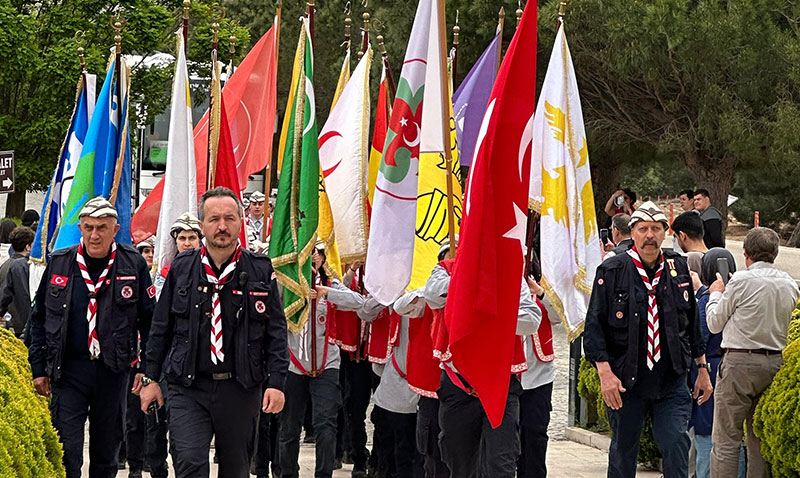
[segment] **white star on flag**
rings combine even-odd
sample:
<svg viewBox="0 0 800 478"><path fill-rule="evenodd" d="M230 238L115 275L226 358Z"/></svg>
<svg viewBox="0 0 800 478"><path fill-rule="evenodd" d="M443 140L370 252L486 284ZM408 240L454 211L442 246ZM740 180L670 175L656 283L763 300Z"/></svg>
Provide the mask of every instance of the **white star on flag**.
<svg viewBox="0 0 800 478"><path fill-rule="evenodd" d="M520 243L520 252L524 251L524 245L527 227L527 217L526 213L522 211L516 203L514 203L515 225L502 236L506 238L518 240Z"/></svg>

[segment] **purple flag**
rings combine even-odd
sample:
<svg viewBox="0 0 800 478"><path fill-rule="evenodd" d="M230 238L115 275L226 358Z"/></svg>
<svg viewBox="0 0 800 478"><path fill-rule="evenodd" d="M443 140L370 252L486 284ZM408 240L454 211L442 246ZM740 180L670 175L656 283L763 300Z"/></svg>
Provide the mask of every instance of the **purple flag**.
<svg viewBox="0 0 800 478"><path fill-rule="evenodd" d="M495 80L499 63L500 44L500 36L498 32L463 81L453 96L454 115L459 153L459 161L462 166L470 166L472 161L475 146L480 127Z"/></svg>

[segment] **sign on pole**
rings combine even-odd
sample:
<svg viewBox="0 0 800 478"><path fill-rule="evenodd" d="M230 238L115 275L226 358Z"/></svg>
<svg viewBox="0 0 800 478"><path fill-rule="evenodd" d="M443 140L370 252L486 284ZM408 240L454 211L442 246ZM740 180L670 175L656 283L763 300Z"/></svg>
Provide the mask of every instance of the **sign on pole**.
<svg viewBox="0 0 800 478"><path fill-rule="evenodd" d="M0 193L10 193L14 192L14 151L0 151Z"/></svg>

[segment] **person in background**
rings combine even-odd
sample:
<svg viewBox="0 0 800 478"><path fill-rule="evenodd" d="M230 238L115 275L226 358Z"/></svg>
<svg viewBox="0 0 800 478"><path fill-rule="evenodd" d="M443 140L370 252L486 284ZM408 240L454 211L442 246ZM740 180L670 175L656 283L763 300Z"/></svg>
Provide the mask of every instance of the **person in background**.
<svg viewBox="0 0 800 478"><path fill-rule="evenodd" d="M636 208L635 204L637 199L636 193L630 189L624 188L620 188L609 198L604 209L607 215L610 217L620 213L631 215Z"/></svg>
<svg viewBox="0 0 800 478"><path fill-rule="evenodd" d="M177 254L187 251L200 248L200 243L202 236L200 220L188 211L179 216L170 229L170 235L176 241ZM170 264L162 267L159 273L154 280L154 285L156 289L156 297L159 298L164 284L170 268Z"/></svg>
<svg viewBox="0 0 800 478"><path fill-rule="evenodd" d="M246 224L250 242L257 241L261 241L265 223L265 212L264 208L265 196L261 191L254 191L249 198L249 212L246 219Z"/></svg>
<svg viewBox="0 0 800 478"><path fill-rule="evenodd" d="M533 277L528 277L527 282L531 297L542 312L542 318L536 332L524 338L525 354L528 368L521 376L522 392L520 399L520 432L521 454L517 462L517 478L538 478L547 476L546 457L548 442L548 428L552 406L552 394L555 371L552 323L558 324L557 316L549 314L542 302L544 298L544 290Z"/></svg>
<svg viewBox="0 0 800 478"><path fill-rule="evenodd" d="M135 245L136 248L144 258L149 268L152 270L154 261L155 237L156 236L152 235Z"/></svg>
<svg viewBox="0 0 800 478"><path fill-rule="evenodd" d="M703 222L704 230L704 242L707 248L720 247L725 247L725 242L722 235L723 227L723 218L719 210L711 205L711 200L708 190L704 189L697 189L694 194L694 203L695 209L699 214Z"/></svg>
<svg viewBox="0 0 800 478"><path fill-rule="evenodd" d="M29 209L24 211L21 218L21 225L32 229L36 232L40 218L39 213L35 210Z"/></svg>
<svg viewBox="0 0 800 478"><path fill-rule="evenodd" d="M774 262L779 252L779 235L769 228L757 227L749 231L743 243L746 269L733 275L726 285L719 274L709 288L710 296L706 309L707 324L710 333L722 333L721 346L725 351L718 373L717 393L715 397L712 437L711 478L726 478L737 476L740 448L745 422L747 422L747 477L752 478L765 478L769 476L768 468L761 454L760 439L753 433L753 415L760 396L770 384L783 362L781 353L786 346L788 327L793 310L800 296L800 290L790 275L775 268Z"/></svg>
<svg viewBox="0 0 800 478"><path fill-rule="evenodd" d="M613 244L610 244L610 250L607 251L603 259L605 260L620 254L623 254L633 246L633 242L628 224L630 220L630 215L623 213L618 213L612 217L611 232Z"/></svg>
<svg viewBox="0 0 800 478"><path fill-rule="evenodd" d="M716 387L717 372L722 359L722 353L721 344L722 334L714 334L710 333L707 326L705 309L709 298L709 286L715 281L718 270L717 260L721 258L726 259L730 272L735 272L736 267L734 258L730 252L722 248L714 248L705 253L701 260L701 273L691 273L697 304L701 330L706 345L706 358L711 368L710 375L712 386ZM712 445L712 428L713 422L714 400L710 400L700 405L693 403L692 414L689 425L693 433L694 446L696 451L695 462L695 478L710 478L710 456ZM746 472L744 447L742 447L740 457L739 478L745 478ZM698 375L698 368L693 364L690 373L690 383L694 383Z"/></svg>
<svg viewBox="0 0 800 478"><path fill-rule="evenodd" d="M695 192L691 189L685 189L680 191L678 197L680 205L684 212L692 211L695 210L694 201Z"/></svg>
<svg viewBox="0 0 800 478"><path fill-rule="evenodd" d="M2 264L10 258L12 247L10 240L10 234L17 226L13 220L9 219L3 219L0 223L0 264Z"/></svg>
<svg viewBox="0 0 800 478"><path fill-rule="evenodd" d="M28 227L21 226L14 229L10 235L10 240L15 252L11 259L0 266L0 280L2 284L0 288L0 318L9 315L5 326L12 330L18 338L28 337L26 331L31 309L31 300L28 280L29 276L28 257L36 233Z"/></svg>
<svg viewBox="0 0 800 478"><path fill-rule="evenodd" d="M674 220L671 226L672 231L680 249L687 256L687 262L691 271L700 274L702 270L702 263L704 254L708 251L704 241L704 229L703 222L699 215L692 211L688 211L681 214Z"/></svg>

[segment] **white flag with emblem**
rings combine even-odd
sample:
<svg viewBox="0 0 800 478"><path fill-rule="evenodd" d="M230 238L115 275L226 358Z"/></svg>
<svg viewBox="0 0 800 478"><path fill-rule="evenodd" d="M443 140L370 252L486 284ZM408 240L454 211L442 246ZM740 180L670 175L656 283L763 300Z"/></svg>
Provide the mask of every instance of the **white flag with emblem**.
<svg viewBox="0 0 800 478"><path fill-rule="evenodd" d="M530 196L531 207L541 214L541 253L542 283L548 297L567 327L570 340L581 333L596 269L602 259L595 212L588 151L577 82L569 49L562 24L558 29L548 68L538 101L533 128L533 154L531 167Z"/></svg>
<svg viewBox="0 0 800 478"><path fill-rule="evenodd" d="M367 247L367 185L368 179L370 95L369 90L369 75L373 49L368 48L340 95L327 120L319 136L320 167L333 216L335 237L342 263L348 263L365 258Z"/></svg>

